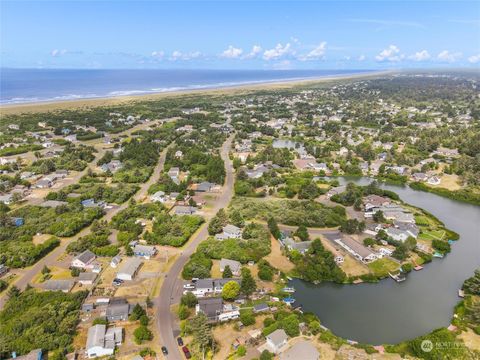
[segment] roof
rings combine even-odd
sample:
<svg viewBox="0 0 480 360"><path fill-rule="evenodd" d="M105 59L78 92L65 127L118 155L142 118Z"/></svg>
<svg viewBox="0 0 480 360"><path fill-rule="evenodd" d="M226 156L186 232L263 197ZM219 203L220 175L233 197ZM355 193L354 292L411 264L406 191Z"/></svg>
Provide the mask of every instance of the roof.
<svg viewBox="0 0 480 360"><path fill-rule="evenodd" d="M45 201L38 206L43 207L50 207L55 208L59 206L65 205L69 204L67 202L54 200L48 200L46 201Z"/></svg>
<svg viewBox="0 0 480 360"><path fill-rule="evenodd" d="M130 303L129 305L127 301L123 303L113 303L108 305L106 310L106 314L107 318L114 317L125 317L129 315L130 311Z"/></svg>
<svg viewBox="0 0 480 360"><path fill-rule="evenodd" d="M220 261L220 269L224 269L227 266L229 266L232 271L235 272L241 269L241 263L235 260L228 259L222 258Z"/></svg>
<svg viewBox="0 0 480 360"><path fill-rule="evenodd" d="M142 260L138 258L128 258L124 263L122 267L119 271L118 273L123 273L132 276L135 274L142 262Z"/></svg>
<svg viewBox="0 0 480 360"><path fill-rule="evenodd" d="M200 298L198 301L198 306L200 311L201 311L209 318L215 317L219 314L218 313L222 311L223 307L223 302L222 298Z"/></svg>
<svg viewBox="0 0 480 360"><path fill-rule="evenodd" d="M280 355L280 360L319 360L319 354L318 350L314 347L312 343L308 341L302 340L297 343L281 354Z"/></svg>
<svg viewBox="0 0 480 360"><path fill-rule="evenodd" d="M153 255L156 253L156 249L154 246L140 245L135 245L133 249L134 253L148 254Z"/></svg>
<svg viewBox="0 0 480 360"><path fill-rule="evenodd" d="M93 281L96 279L97 275L96 273L90 272L81 272L78 277L78 280L81 281Z"/></svg>
<svg viewBox="0 0 480 360"><path fill-rule="evenodd" d="M229 278L223 279L219 279L207 278L205 279L201 279L197 280L196 284L196 288L204 288L219 287L223 287L227 282L234 281L239 283L240 279Z"/></svg>
<svg viewBox="0 0 480 360"><path fill-rule="evenodd" d="M229 224L223 227L223 231L227 233L237 233L241 232L241 229L235 225Z"/></svg>
<svg viewBox="0 0 480 360"><path fill-rule="evenodd" d="M15 357L16 360L38 360L42 359L42 350L40 349L35 349L24 355ZM8 359L10 360L14 359L12 358L13 359Z"/></svg>
<svg viewBox="0 0 480 360"><path fill-rule="evenodd" d="M254 305L254 311L261 311L268 310L269 308L268 304L264 303L259 303L261 304Z"/></svg>
<svg viewBox="0 0 480 360"><path fill-rule="evenodd" d="M98 324L89 328L88 333L86 345L87 350L94 347L104 347L105 343L105 341L106 325L102 324Z"/></svg>
<svg viewBox="0 0 480 360"><path fill-rule="evenodd" d="M288 340L288 336L287 335L283 329L278 329L265 337L276 346L280 345L287 340Z"/></svg>
<svg viewBox="0 0 480 360"><path fill-rule="evenodd" d="M88 249L83 252L75 257L74 260L78 260L85 264L87 264L94 260L96 257L96 255Z"/></svg>
<svg viewBox="0 0 480 360"><path fill-rule="evenodd" d="M338 240L340 241L346 246L359 255L363 258L365 258L373 253L371 250L354 240L349 237L343 236Z"/></svg>
<svg viewBox="0 0 480 360"><path fill-rule="evenodd" d="M74 280L48 280L43 284L43 288L46 290L57 291L62 291L66 292L71 290L70 289L74 286L75 282Z"/></svg>

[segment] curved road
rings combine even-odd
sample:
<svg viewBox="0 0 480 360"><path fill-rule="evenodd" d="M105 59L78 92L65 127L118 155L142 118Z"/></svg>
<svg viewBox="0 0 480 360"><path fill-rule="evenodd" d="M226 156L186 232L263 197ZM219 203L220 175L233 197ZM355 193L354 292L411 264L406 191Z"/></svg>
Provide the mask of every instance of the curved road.
<svg viewBox="0 0 480 360"><path fill-rule="evenodd" d="M90 226L83 229L73 237L64 238L61 244L51 252L36 263L22 274L13 284L22 290L30 283L37 273L39 273L44 266L50 266L55 265L59 256L64 253L68 245L72 242L90 233L91 229ZM133 198L137 201L142 200L148 193L148 188L158 180L164 166L168 149L173 143L164 149L160 155L159 160L149 180L141 185L139 190L135 194ZM105 215L100 220L109 221L118 213L128 207L130 201L126 201L121 205L107 210ZM0 298L0 310L2 309L7 299L6 292L5 290Z"/></svg>
<svg viewBox="0 0 480 360"><path fill-rule="evenodd" d="M176 339L180 332L179 325L176 320L176 316L171 312L171 306L179 303L183 290L183 282L179 277L184 266L199 244L208 237L208 223L216 212L222 208L227 207L233 195L234 177L234 172L232 162L229 157L229 152L233 141L234 133L223 144L221 150L221 156L224 161L226 170L226 180L222 192L215 205L213 210L199 230L194 234L183 251L172 266L165 278L158 297L154 300L157 308L156 324L162 341L162 346L166 346L169 351L168 359L176 359L181 360L183 357L177 344Z"/></svg>

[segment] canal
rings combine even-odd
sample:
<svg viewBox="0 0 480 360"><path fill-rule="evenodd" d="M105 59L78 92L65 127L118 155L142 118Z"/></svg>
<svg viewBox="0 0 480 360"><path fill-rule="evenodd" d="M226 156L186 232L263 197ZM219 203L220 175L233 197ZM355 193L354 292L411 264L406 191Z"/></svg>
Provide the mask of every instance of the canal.
<svg viewBox="0 0 480 360"><path fill-rule="evenodd" d="M390 279L385 279L377 283L367 283L356 285L340 285L328 283L316 285L295 279L289 283L296 288L296 305L301 304L304 311L314 312L320 319L321 324L332 330L335 334L344 338L360 342L374 344L396 343L422 335L440 327L449 326L454 307L459 300L457 292L465 279L471 276L476 268L480 266L480 207L441 197L434 194L414 190L406 186L381 185L382 188L395 191L403 201L426 210L441 220L447 227L460 235L460 240L452 245L452 252L442 259L435 259L418 272L412 272L405 282L397 283ZM363 186L372 181L368 178L339 178L340 184L350 181Z"/></svg>

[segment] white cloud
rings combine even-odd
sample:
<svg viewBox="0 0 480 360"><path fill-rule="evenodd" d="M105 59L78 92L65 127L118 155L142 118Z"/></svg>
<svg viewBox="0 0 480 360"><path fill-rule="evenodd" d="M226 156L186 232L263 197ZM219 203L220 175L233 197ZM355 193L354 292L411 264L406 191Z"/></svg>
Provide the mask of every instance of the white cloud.
<svg viewBox="0 0 480 360"><path fill-rule="evenodd" d="M447 50L444 50L440 52L437 57L439 61L445 62L452 63L456 61L462 57L462 55L460 52L452 53Z"/></svg>
<svg viewBox="0 0 480 360"><path fill-rule="evenodd" d="M397 46L393 45L390 45L389 47L385 49L374 58L378 61L384 61L397 62L403 59L404 55L400 54L400 50Z"/></svg>
<svg viewBox="0 0 480 360"><path fill-rule="evenodd" d="M416 61L425 61L430 59L431 57L431 56L427 50L423 50L421 51L416 53L410 56L409 55L409 59Z"/></svg>
<svg viewBox="0 0 480 360"><path fill-rule="evenodd" d="M66 54L67 52L67 50L65 49L55 49L51 51L51 56L54 57L58 57Z"/></svg>
<svg viewBox="0 0 480 360"><path fill-rule="evenodd" d="M221 57L235 59L235 58L239 58L242 55L243 51L241 48L235 48L234 46L230 45L229 46L226 50L225 50L222 52Z"/></svg>
<svg viewBox="0 0 480 360"><path fill-rule="evenodd" d="M299 60L303 61L312 60L318 60L323 58L326 51L326 43L327 45L326 41L322 42L312 50L308 53L305 55L299 56Z"/></svg>
<svg viewBox="0 0 480 360"><path fill-rule="evenodd" d="M164 51L154 51L151 53L151 57L157 58L158 59L162 59L164 56L165 55Z"/></svg>
<svg viewBox="0 0 480 360"><path fill-rule="evenodd" d="M478 54L476 55L470 56L468 59L469 62L473 64L480 62L480 54Z"/></svg>
<svg viewBox="0 0 480 360"><path fill-rule="evenodd" d="M284 47L283 45L279 43L273 49L265 50L264 55L263 53L263 58L268 61L271 60L275 60L280 58L291 53L292 53L291 47L291 43L287 43Z"/></svg>
<svg viewBox="0 0 480 360"><path fill-rule="evenodd" d="M169 59L172 61L183 60L189 60L199 58L201 55L202 54L198 51L196 51L188 53L184 53L180 51L176 50L174 51L173 51Z"/></svg>
<svg viewBox="0 0 480 360"><path fill-rule="evenodd" d="M246 59L251 59L255 58L260 54L262 50L261 46L257 45L255 45L251 48L253 49L247 54L245 56Z"/></svg>
<svg viewBox="0 0 480 360"><path fill-rule="evenodd" d="M358 58L358 61L362 61L366 60L366 56L362 54L362 56L361 54Z"/></svg>
<svg viewBox="0 0 480 360"><path fill-rule="evenodd" d="M292 69L292 66L291 61L287 60L284 60L273 64L272 67L273 69L278 70L287 70Z"/></svg>

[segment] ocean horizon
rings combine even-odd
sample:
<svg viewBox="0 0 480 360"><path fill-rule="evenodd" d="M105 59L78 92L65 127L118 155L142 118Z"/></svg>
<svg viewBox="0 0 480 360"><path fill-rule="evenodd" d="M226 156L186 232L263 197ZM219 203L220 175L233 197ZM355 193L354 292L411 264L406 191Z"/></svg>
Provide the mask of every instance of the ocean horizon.
<svg viewBox="0 0 480 360"><path fill-rule="evenodd" d="M0 105L45 102L53 102L73 100L142 95L186 90L211 89L265 83L314 79L327 77L365 74L376 70L360 70L356 69L334 70L169 70L150 69L142 70L113 69L109 70L85 69L24 69L2 68L0 72Z"/></svg>

